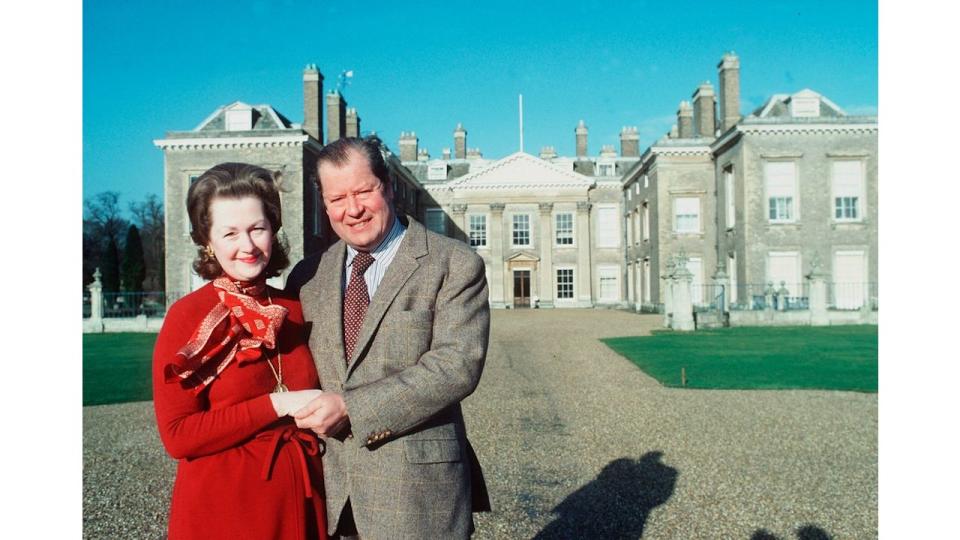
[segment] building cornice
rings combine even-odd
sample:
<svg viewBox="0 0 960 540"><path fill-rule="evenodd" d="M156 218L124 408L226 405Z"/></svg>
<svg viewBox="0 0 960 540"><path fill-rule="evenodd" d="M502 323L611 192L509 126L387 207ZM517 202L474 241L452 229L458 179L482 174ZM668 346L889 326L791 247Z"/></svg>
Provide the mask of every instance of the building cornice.
<svg viewBox="0 0 960 540"><path fill-rule="evenodd" d="M874 133L878 132L878 122L866 122L864 123L808 123L790 124L786 123L774 124L745 124L741 123L731 128L710 145L711 151L716 155L743 135L797 135L820 134L855 134Z"/></svg>
<svg viewBox="0 0 960 540"><path fill-rule="evenodd" d="M268 148L305 146L318 151L323 148L307 134L302 134L279 136L247 137L225 137L211 138L207 137L155 139L153 145L163 150L177 151L190 150L212 150L250 148Z"/></svg>

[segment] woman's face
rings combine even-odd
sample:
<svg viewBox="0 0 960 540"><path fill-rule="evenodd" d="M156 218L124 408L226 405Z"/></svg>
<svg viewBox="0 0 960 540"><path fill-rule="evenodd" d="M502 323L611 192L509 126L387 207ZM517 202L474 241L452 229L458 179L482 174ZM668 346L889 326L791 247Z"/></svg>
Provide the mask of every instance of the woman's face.
<svg viewBox="0 0 960 540"><path fill-rule="evenodd" d="M209 243L218 262L228 277L235 281L253 281L262 274L270 260L274 234L269 221L264 213L262 201L252 195L238 199L230 198L215 198L210 205L211 225L209 239Z"/></svg>

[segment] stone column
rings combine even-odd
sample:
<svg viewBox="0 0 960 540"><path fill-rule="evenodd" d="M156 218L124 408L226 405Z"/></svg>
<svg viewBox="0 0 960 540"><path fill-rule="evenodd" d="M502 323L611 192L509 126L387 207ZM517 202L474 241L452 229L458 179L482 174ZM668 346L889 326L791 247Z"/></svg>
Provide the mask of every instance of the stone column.
<svg viewBox="0 0 960 540"><path fill-rule="evenodd" d="M93 276L95 281L86 287L90 290L91 312L90 320L86 323L87 327L99 332L103 332L104 328L103 321L103 301L101 275L99 268L97 266Z"/></svg>
<svg viewBox="0 0 960 540"><path fill-rule="evenodd" d="M693 317L693 311L691 291L693 274L686 267L686 260L680 260L675 274L676 286L674 292L673 305L674 303L674 312L672 324L673 329L679 331L691 331L695 330L695 325Z"/></svg>
<svg viewBox="0 0 960 540"><path fill-rule="evenodd" d="M591 203L585 201L577 202L577 220L576 224L577 230L577 278L578 304L582 307L592 307L593 303L592 286L592 273L590 253L591 241L591 232L590 215Z"/></svg>
<svg viewBox="0 0 960 540"><path fill-rule="evenodd" d="M554 308L552 251L554 246L552 234L552 215L553 203L540 203L539 207L541 240L539 274L539 308Z"/></svg>
<svg viewBox="0 0 960 540"><path fill-rule="evenodd" d="M504 265L504 244L507 240L503 231L503 215L506 204L500 203L490 203L491 217L490 230L488 236L488 240L491 250L490 292L491 308L505 308L504 276L505 272Z"/></svg>
<svg viewBox="0 0 960 540"><path fill-rule="evenodd" d="M661 276L661 280L663 280L662 297L664 308L664 319L663 326L670 329L673 312L674 271L675 273L675 260L672 255L668 260L665 273Z"/></svg>
<svg viewBox="0 0 960 540"><path fill-rule="evenodd" d="M453 214L453 224L457 230L453 236L453 237L463 241L469 245L469 232L467 228L465 214L467 210L467 204L457 204L450 206Z"/></svg>
<svg viewBox="0 0 960 540"><path fill-rule="evenodd" d="M805 276L809 281L809 299L810 321L811 325L816 326L824 326L829 325L829 319L827 309L827 280L829 276L822 269L817 256L815 255L811 264L811 271Z"/></svg>

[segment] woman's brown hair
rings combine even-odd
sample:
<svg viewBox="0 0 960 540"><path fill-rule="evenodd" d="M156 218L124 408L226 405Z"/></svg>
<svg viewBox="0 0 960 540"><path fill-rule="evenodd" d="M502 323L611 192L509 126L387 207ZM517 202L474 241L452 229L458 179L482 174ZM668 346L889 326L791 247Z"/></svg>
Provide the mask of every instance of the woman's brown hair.
<svg viewBox="0 0 960 540"><path fill-rule="evenodd" d="M249 164L232 162L219 164L204 172L189 188L187 199L187 209L191 225L191 238L198 247L198 254L192 265L195 272L204 279L214 279L222 275L223 269L216 259L206 253L211 228L210 207L212 202L218 198L240 199L246 197L254 197L262 202L264 213L271 226L273 233L273 245L271 257L264 271L264 277L268 278L280 275L281 271L289 265L287 245L279 239L279 233L282 223L279 187L280 173L272 173L261 167Z"/></svg>

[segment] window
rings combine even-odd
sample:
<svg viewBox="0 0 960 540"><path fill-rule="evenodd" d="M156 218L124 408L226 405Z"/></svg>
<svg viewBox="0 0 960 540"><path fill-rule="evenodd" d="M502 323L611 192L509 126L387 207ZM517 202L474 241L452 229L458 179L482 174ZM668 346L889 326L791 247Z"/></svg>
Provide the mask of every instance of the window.
<svg viewBox="0 0 960 540"><path fill-rule="evenodd" d="M619 227L618 210L616 205L598 205L597 214L597 247L602 248L614 248L619 247L619 242L620 236Z"/></svg>
<svg viewBox="0 0 960 540"><path fill-rule="evenodd" d="M600 301L615 302L620 299L620 285L619 281L620 275L620 268L617 266L600 266L598 268Z"/></svg>
<svg viewBox="0 0 960 540"><path fill-rule="evenodd" d="M788 290L788 296L802 296L802 279L800 253L793 251L791 252L769 252L767 259L767 283L772 283L775 290L780 290L781 284Z"/></svg>
<svg viewBox="0 0 960 540"><path fill-rule="evenodd" d="M691 300L694 305L700 305L704 303L703 263L701 257L690 257L687 262L686 269L692 274L691 289Z"/></svg>
<svg viewBox="0 0 960 540"><path fill-rule="evenodd" d="M648 175L645 175L643 176L644 188L648 188L649 186L649 180Z"/></svg>
<svg viewBox="0 0 960 540"><path fill-rule="evenodd" d="M471 247L478 248L483 248L487 247L487 215L469 215L469 242Z"/></svg>
<svg viewBox="0 0 960 540"><path fill-rule="evenodd" d="M699 197L679 197L674 199L674 231L678 233L700 233L700 201Z"/></svg>
<svg viewBox="0 0 960 540"><path fill-rule="evenodd" d="M735 194L734 183L735 179L732 167L728 168L723 172L726 204L726 228L732 228L735 224Z"/></svg>
<svg viewBox="0 0 960 540"><path fill-rule="evenodd" d="M642 302L652 302L651 291L651 267L649 259L643 259L643 293Z"/></svg>
<svg viewBox="0 0 960 540"><path fill-rule="evenodd" d="M530 222L528 214L514 214L512 217L512 246L530 246Z"/></svg>
<svg viewBox="0 0 960 540"><path fill-rule="evenodd" d="M598 163L599 176L614 176L614 163Z"/></svg>
<svg viewBox="0 0 960 540"><path fill-rule="evenodd" d="M446 235L446 216L442 209L432 208L426 210L426 221L427 229L441 235Z"/></svg>
<svg viewBox="0 0 960 540"><path fill-rule="evenodd" d="M832 189L834 205L834 218L838 221L860 221L862 217L862 210L860 202L863 195L863 165L861 161L845 160L841 161L834 161L832 165Z"/></svg>
<svg viewBox="0 0 960 540"><path fill-rule="evenodd" d="M867 272L866 255L864 251L838 251L834 253L833 272L833 283L834 303L835 309L858 309L867 301Z"/></svg>
<svg viewBox="0 0 960 540"><path fill-rule="evenodd" d="M555 215L556 245L559 246L572 246L574 243L574 228L573 213L558 213Z"/></svg>
<svg viewBox="0 0 960 540"><path fill-rule="evenodd" d="M647 202L644 202L642 208L642 238L644 241L648 241L650 236L649 206Z"/></svg>
<svg viewBox="0 0 960 540"><path fill-rule="evenodd" d="M627 189L627 197L628 201L632 200L633 194L633 192L629 189Z"/></svg>
<svg viewBox="0 0 960 540"><path fill-rule="evenodd" d="M792 222L797 219L798 213L795 205L796 183L796 166L794 162L766 162L764 171L766 191L768 203L768 214L770 222Z"/></svg>
<svg viewBox="0 0 960 540"><path fill-rule="evenodd" d="M557 299L574 299L574 269L570 268L561 268L557 270Z"/></svg>
<svg viewBox="0 0 960 540"><path fill-rule="evenodd" d="M447 165L444 163L434 163L428 165L427 178L429 180L447 180Z"/></svg>
<svg viewBox="0 0 960 540"><path fill-rule="evenodd" d="M227 110L225 114L225 126L227 131L246 131L252 129L252 110L249 108L240 108L233 110Z"/></svg>
<svg viewBox="0 0 960 540"><path fill-rule="evenodd" d="M727 292L727 299L730 304L736 304L738 299L737 272L736 253L729 255L727 262L727 272L729 279L730 286Z"/></svg>

